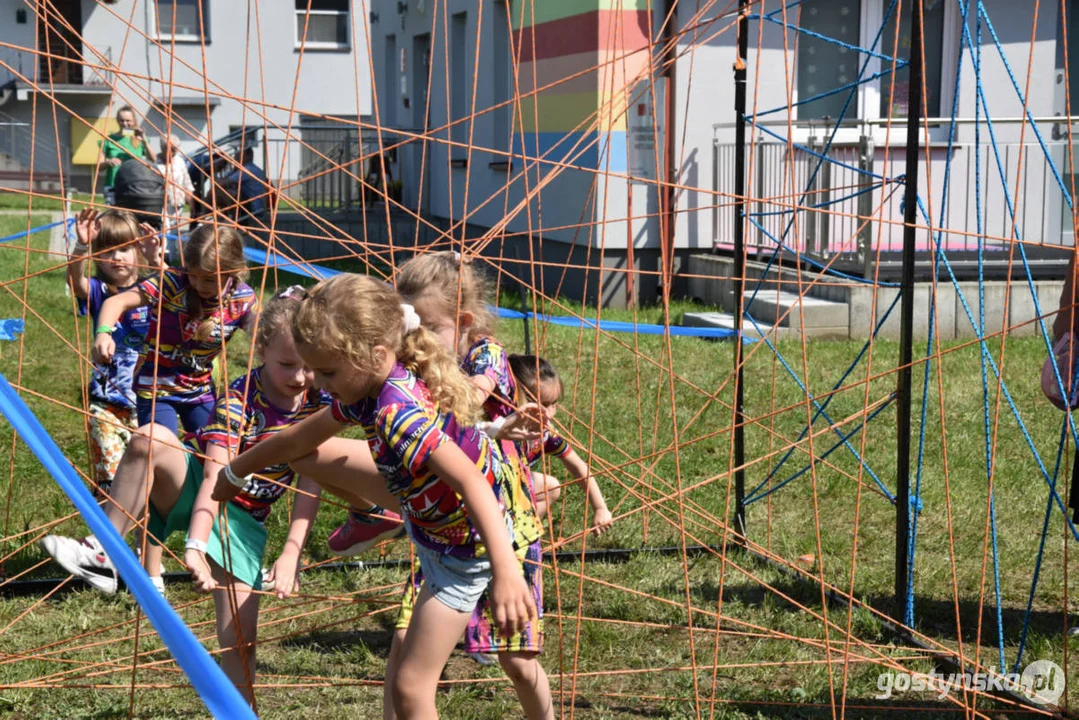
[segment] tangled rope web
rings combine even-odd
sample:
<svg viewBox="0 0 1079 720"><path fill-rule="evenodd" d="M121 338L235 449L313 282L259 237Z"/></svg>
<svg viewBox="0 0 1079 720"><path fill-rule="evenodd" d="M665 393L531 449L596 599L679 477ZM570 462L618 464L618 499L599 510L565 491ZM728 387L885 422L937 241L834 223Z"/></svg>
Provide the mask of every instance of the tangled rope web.
<svg viewBox="0 0 1079 720"><path fill-rule="evenodd" d="M183 158L223 179L238 167L232 153L258 144L265 210L247 218L234 194L208 181L206 222L245 231L253 285L260 293L345 270L389 279L412 254L455 249L498 285L499 339L513 352L535 351L558 367L565 389L555 426L593 470L616 520L610 532L594 538L584 491L569 481L547 517L544 550L545 664L559 717L988 717L1067 713L1075 671L1069 657L1070 481L1076 428L1043 399L1038 378L1052 344L1057 297L1073 238L1071 124L1046 117L1070 114L1071 1L928 0L913 14L910 0L696 0L305 2L287 7L284 42L266 3L70 2L8 2L25 34L0 36L0 61L18 170L3 172L0 317L21 321L3 325L0 369L85 484L91 482L85 385L93 329L64 290L73 211L101 203L101 179L72 160L113 129L99 120L130 104L149 137L180 135ZM36 544L46 533L85 534L83 520L10 423L2 425L8 463L0 556L0 708L15 717L202 716L206 708L131 594L100 595L59 574ZM256 710L265 717L377 716L392 626L410 558L407 541L385 544L348 563L331 556L325 539L344 518L344 505L326 495L305 548L301 592L287 601L263 592L259 616ZM500 717L521 712L503 672L455 653L445 671L438 706L445 717ZM182 537L172 536L166 553L168 605L213 655L217 653L213 600L192 590L180 563ZM280 551L296 494L293 488L270 514L267 564ZM257 362L241 334L224 350L221 376L236 377ZM729 312L718 330L688 329L699 310ZM736 144L737 73L746 78L743 145ZM918 328L911 358L897 341L904 311ZM916 77L925 103L914 132L906 120ZM211 122L225 108L240 108L230 135ZM348 99L352 113L326 111L328 96ZM918 172L908 173L907 149L917 135ZM897 272L903 262L918 271L916 290ZM915 243L903 260L904 212ZM917 176L914 210L901 198ZM95 195L62 193L84 182ZM549 457L543 471L566 477Z"/></svg>

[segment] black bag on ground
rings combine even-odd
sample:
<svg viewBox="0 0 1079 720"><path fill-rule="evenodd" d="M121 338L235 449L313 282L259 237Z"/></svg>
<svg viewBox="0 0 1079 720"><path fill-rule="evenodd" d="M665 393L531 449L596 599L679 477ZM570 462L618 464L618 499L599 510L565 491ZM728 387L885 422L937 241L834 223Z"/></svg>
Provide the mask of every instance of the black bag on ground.
<svg viewBox="0 0 1079 720"><path fill-rule="evenodd" d="M130 157L119 168L116 173L113 186L115 206L136 212L139 216L143 214L160 216L165 206L165 183L164 178L153 165Z"/></svg>

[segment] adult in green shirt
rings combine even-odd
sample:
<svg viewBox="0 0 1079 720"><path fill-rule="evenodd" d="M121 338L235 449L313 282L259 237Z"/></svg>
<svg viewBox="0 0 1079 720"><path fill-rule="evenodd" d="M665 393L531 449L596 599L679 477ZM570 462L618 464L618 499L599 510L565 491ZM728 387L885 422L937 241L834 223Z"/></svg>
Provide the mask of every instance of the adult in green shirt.
<svg viewBox="0 0 1079 720"><path fill-rule="evenodd" d="M128 158L146 158L149 163L156 163L155 154L146 140L143 130L138 127L134 110L126 105L119 109L116 117L121 131L110 135L100 143L99 157L97 162L99 170L104 168L105 174L103 179L105 203L110 206L114 205L114 196L113 189L115 177L119 166Z"/></svg>

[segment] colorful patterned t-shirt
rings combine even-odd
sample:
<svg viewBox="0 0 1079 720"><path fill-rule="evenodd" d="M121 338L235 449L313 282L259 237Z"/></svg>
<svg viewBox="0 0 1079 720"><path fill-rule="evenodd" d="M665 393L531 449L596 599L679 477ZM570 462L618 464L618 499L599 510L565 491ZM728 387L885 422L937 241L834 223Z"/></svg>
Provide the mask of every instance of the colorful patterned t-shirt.
<svg viewBox="0 0 1079 720"><path fill-rule="evenodd" d="M178 269L170 269L160 278L156 275L141 282L137 287L148 301L151 319L135 379L135 390L143 398L152 398L155 372L157 377L157 397L184 402L198 402L213 396L212 365L235 330L243 326L252 314L258 312L258 299L252 288L238 280L233 280L233 289L220 305L215 307L208 318L194 318L189 313L186 294L191 291L186 273ZM197 339L196 333L203 322L211 322L213 330L207 340Z"/></svg>
<svg viewBox="0 0 1079 720"><path fill-rule="evenodd" d="M330 396L315 390L309 391L302 406L291 412L275 406L265 394L262 378L262 365L231 383L226 393L217 400L213 420L199 432L200 447L205 448L207 442L226 448L232 447L237 455L290 426L303 420L331 402ZM271 505L279 499L295 479L295 474L287 462L261 470L258 474L270 479L252 478L232 501L262 523L269 513Z"/></svg>
<svg viewBox="0 0 1079 720"><path fill-rule="evenodd" d="M414 541L434 551L464 557L483 555L485 550L459 495L428 468L426 463L431 454L446 442L456 443L489 483L504 514L506 526L519 549L539 538L538 522L530 499L521 497L521 463L519 458L506 458L493 441L475 428L460 426L452 413L442 413L433 402L425 384L398 362L377 396L348 406L336 400L332 407L333 417L341 424L363 426L376 466L386 480L388 490L399 498Z"/></svg>
<svg viewBox="0 0 1079 720"><path fill-rule="evenodd" d="M461 367L467 377L484 376L494 384L494 391L484 400L483 407L489 420L494 420L511 415L514 411L514 404L517 399L517 384L509 365L507 353L502 345L495 338L483 336L477 339L469 349L461 363Z"/></svg>
<svg viewBox="0 0 1079 720"><path fill-rule="evenodd" d="M542 438L521 443L523 456L529 465L536 463L544 455L555 458L561 458L569 454L571 447L567 441L560 436L545 430Z"/></svg>
<svg viewBox="0 0 1079 720"><path fill-rule="evenodd" d="M124 313L115 326L111 336L116 344L112 364L105 366L96 366L89 382L89 395L93 400L125 408L135 408L134 375L150 320L150 311L148 306L140 306ZM97 278L89 278L89 295L85 302L79 301L80 312L88 312L95 327L102 306L109 297L130 288L123 288L111 293L108 285Z"/></svg>

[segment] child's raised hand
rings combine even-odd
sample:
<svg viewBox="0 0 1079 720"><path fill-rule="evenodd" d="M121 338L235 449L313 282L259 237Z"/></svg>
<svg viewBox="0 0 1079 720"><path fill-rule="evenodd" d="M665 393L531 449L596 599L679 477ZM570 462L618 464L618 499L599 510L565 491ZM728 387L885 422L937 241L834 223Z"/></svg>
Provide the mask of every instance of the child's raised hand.
<svg viewBox="0 0 1079 720"><path fill-rule="evenodd" d="M518 410L507 417L497 432L495 439L500 440L509 440L515 442L531 441L542 437L542 426L539 406L533 402L521 406Z"/></svg>
<svg viewBox="0 0 1079 720"><path fill-rule="evenodd" d="M595 509L595 515L593 519L593 523L592 534L596 536L600 536L612 527L614 521L611 513L605 505Z"/></svg>
<svg viewBox="0 0 1079 720"><path fill-rule="evenodd" d="M538 616L534 599L522 575L514 574L508 576L494 577L489 585L493 616L496 623L507 638L524 629L528 623L537 620Z"/></svg>
<svg viewBox="0 0 1079 720"><path fill-rule="evenodd" d="M88 207L80 211L75 220L76 237L80 245L90 246L96 238L100 228L99 215L101 214L96 210Z"/></svg>
<svg viewBox="0 0 1079 720"><path fill-rule="evenodd" d="M153 264L160 264L163 257L163 251L164 247L163 236L156 231L152 226L144 222L139 224L140 231L143 235L139 242L141 250L145 258Z"/></svg>
<svg viewBox="0 0 1079 720"><path fill-rule="evenodd" d="M278 599L285 599L299 592L300 587L298 578L299 564L300 557L298 553L285 550L277 560L271 569L267 579L272 582L274 591Z"/></svg>
<svg viewBox="0 0 1079 720"><path fill-rule="evenodd" d="M108 365L112 363L115 350L115 342L110 333L102 332L96 335L94 344L91 353L91 358L95 364Z"/></svg>
<svg viewBox="0 0 1079 720"><path fill-rule="evenodd" d="M191 575L193 585L196 591L207 593L216 589L217 584L213 577L211 569L204 553L198 550L188 548L184 553L184 562Z"/></svg>

